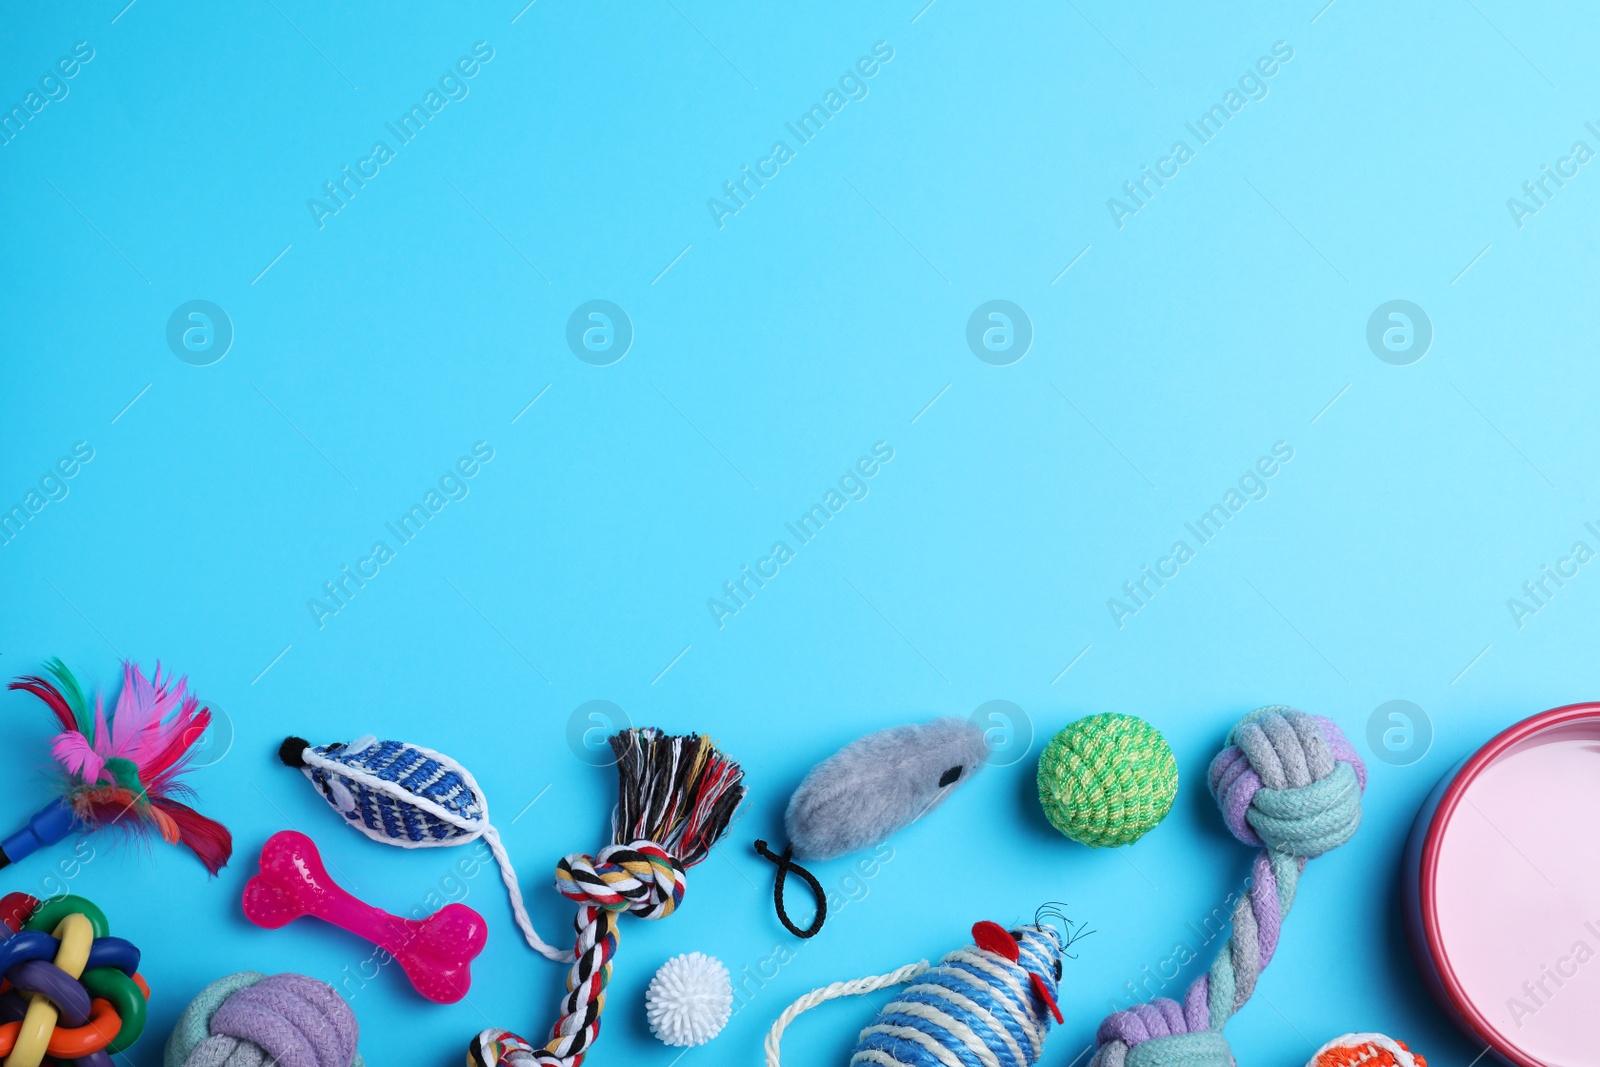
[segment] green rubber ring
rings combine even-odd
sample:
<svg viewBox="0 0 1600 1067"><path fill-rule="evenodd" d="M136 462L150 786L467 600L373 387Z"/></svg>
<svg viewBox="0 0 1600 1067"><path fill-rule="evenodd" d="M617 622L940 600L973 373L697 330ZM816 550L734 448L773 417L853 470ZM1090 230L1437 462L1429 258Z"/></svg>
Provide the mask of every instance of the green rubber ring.
<svg viewBox="0 0 1600 1067"><path fill-rule="evenodd" d="M53 934L56 927L67 914L81 913L90 921L95 939L109 935L109 924L103 911L91 901L76 895L66 895L43 902L22 929Z"/></svg>
<svg viewBox="0 0 1600 1067"><path fill-rule="evenodd" d="M120 1052L135 1042L141 1035L146 1024L147 1006L143 993L131 977L114 967L97 967L84 972L79 981L91 996L108 1001L121 1018L121 1028L105 1050L111 1053Z"/></svg>

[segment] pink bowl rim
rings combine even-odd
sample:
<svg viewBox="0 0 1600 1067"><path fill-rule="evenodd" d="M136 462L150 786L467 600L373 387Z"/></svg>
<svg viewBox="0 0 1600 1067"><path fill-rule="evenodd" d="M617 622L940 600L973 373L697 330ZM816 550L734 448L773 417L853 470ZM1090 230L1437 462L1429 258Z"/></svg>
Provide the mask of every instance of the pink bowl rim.
<svg viewBox="0 0 1600 1067"><path fill-rule="evenodd" d="M1437 914L1437 867L1445 829L1466 792L1482 772L1517 745L1551 729L1589 719L1600 721L1600 703L1588 702L1567 705L1536 714L1505 729L1476 751L1453 777L1433 813L1422 848L1419 873L1419 902L1426 944L1441 986L1456 1011L1475 1033L1504 1058L1521 1067L1549 1067L1545 1063L1529 1055L1492 1025L1468 996L1452 966L1443 945Z"/></svg>

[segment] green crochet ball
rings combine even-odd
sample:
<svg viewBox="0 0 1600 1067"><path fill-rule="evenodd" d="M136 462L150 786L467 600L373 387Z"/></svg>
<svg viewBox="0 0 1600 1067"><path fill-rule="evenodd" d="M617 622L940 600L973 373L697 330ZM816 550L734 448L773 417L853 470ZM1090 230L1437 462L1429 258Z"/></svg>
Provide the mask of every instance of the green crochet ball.
<svg viewBox="0 0 1600 1067"><path fill-rule="evenodd" d="M1048 744L1039 761L1037 779L1040 802L1050 823L1067 837L1092 847L1118 846L1134 842L1156 826L1169 813L1177 792L1179 778L1174 754L1158 730L1138 717L1106 712L1080 719L1060 731Z"/></svg>

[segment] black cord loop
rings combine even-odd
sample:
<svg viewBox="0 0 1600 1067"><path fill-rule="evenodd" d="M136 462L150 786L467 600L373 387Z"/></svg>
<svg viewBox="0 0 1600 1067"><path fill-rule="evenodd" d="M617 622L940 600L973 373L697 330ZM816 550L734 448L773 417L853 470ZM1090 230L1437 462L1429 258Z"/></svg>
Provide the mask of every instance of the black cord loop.
<svg viewBox="0 0 1600 1067"><path fill-rule="evenodd" d="M792 845L786 845L781 855L772 852L764 840L757 840L754 847L757 853L777 866L777 873L774 889L774 902L777 914L782 923L793 935L807 940L822 930L827 914L826 894L817 878L792 858ZM815 914L810 924L802 929L792 921L785 908L784 893L787 876L791 871L804 881L809 888L815 900Z"/></svg>

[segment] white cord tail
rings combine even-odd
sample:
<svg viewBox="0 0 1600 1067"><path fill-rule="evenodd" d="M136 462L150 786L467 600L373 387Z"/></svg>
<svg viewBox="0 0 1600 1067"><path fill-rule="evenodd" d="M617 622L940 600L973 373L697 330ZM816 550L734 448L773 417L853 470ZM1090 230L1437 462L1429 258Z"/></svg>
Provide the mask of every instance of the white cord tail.
<svg viewBox="0 0 1600 1067"><path fill-rule="evenodd" d="M556 962L572 962L575 958L574 951L557 949L547 944L537 933L525 908L517 878L506 850L497 832L492 825L486 825L482 834L498 864L503 882L507 888L514 917L528 944L546 958Z"/></svg>
<svg viewBox="0 0 1600 1067"><path fill-rule="evenodd" d="M829 1000L849 996L860 995L907 982L929 970L931 966L925 959L885 974L834 983L802 995L782 1013L774 1023L765 1040L766 1067L779 1067L779 1046L784 1030L799 1015Z"/></svg>

